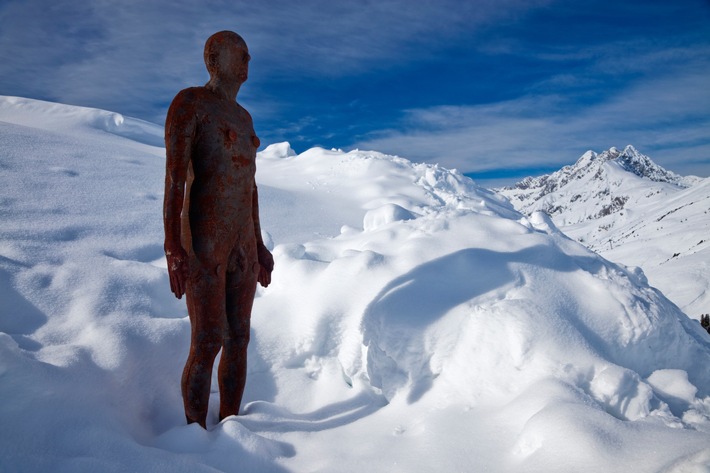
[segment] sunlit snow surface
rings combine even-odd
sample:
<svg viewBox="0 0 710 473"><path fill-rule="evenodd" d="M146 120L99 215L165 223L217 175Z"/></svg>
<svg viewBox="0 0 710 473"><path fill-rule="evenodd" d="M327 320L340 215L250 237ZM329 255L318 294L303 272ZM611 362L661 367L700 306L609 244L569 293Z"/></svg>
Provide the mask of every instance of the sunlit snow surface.
<svg viewBox="0 0 710 473"><path fill-rule="evenodd" d="M535 210L542 210L551 215L554 222L566 234L610 260L627 265L642 267L651 285L658 288L690 317L696 319L710 311L710 178L681 177L658 166L631 146L621 151L613 148L600 154L588 151L575 163L549 175L536 178L527 178L517 185L500 190L521 212L528 213Z"/></svg>
<svg viewBox="0 0 710 473"><path fill-rule="evenodd" d="M188 346L189 325L184 304L171 295L162 254L162 199L164 164L160 127L103 111L7 97L0 99L0 426L0 471L107 472L141 471L392 472L708 471L710 467L710 337L661 294L646 284L644 275L610 263L561 234L543 213L525 219L501 198L453 171L373 152L312 149L297 155L285 144L272 145L257 156L262 226L276 259L273 285L258 291L253 314L247 389L241 416L217 423L218 392L214 380L207 431L184 423L179 381Z"/></svg>

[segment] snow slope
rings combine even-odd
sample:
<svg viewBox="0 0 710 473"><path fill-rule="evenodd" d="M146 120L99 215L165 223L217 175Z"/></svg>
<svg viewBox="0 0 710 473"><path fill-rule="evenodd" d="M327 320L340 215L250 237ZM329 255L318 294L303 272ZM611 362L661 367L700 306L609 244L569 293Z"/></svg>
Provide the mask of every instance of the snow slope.
<svg viewBox="0 0 710 473"><path fill-rule="evenodd" d="M453 171L373 152L312 149L297 155L284 143L270 146L258 155L258 171L263 227L277 261L272 286L258 291L253 314L248 379L242 415L216 423L218 394L214 385L207 431L184 422L178 385L190 335L185 307L170 294L162 253L161 203L164 160L159 127L108 112L3 96L0 100L0 212L0 380L0 471L141 471L394 472L707 471L710 465L710 337L659 292L646 284L642 273L614 265L561 234L542 212L523 218L502 198Z"/></svg>
<svg viewBox="0 0 710 473"><path fill-rule="evenodd" d="M710 312L710 198L710 180L691 176L682 177L664 169L629 145L623 152L613 148L602 153L586 152L573 166L568 166L550 175L525 179L513 187L500 190L517 209L525 213L541 210L551 215L554 222L563 232L610 260L628 265L641 267L653 286L657 287L690 316L696 319L702 314Z"/></svg>

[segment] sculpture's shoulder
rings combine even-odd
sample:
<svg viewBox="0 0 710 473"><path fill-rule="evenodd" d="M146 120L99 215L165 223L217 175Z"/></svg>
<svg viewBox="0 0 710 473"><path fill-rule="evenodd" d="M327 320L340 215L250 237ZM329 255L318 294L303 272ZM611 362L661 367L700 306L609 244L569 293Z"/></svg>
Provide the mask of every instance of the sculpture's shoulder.
<svg viewBox="0 0 710 473"><path fill-rule="evenodd" d="M208 91L203 87L191 87L182 90L175 96L171 103L166 116L166 130L172 130L177 127L178 128L191 127L195 125L200 116L204 115L205 104L212 98Z"/></svg>
<svg viewBox="0 0 710 473"><path fill-rule="evenodd" d="M195 107L204 101L208 97L209 93L204 87L190 87L179 91L171 103L171 107Z"/></svg>

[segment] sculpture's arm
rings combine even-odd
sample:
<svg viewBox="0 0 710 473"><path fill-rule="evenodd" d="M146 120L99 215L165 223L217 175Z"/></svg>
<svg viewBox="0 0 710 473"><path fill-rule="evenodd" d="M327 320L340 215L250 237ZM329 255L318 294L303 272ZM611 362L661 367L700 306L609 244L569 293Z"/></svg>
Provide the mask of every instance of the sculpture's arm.
<svg viewBox="0 0 710 473"><path fill-rule="evenodd" d="M187 172L192 152L192 145L195 133L196 119L193 102L184 90L176 96L168 110L165 129L166 161L166 171L163 213L165 237L165 249L172 292L180 299L184 293L188 274L187 255L181 244L181 214L183 206Z"/></svg>
<svg viewBox="0 0 710 473"><path fill-rule="evenodd" d="M254 225L255 235L257 243L257 251L260 268L259 269L258 281L263 287L267 287L271 281L271 274L273 270L274 264L273 256L266 247L263 242L260 225L258 201L258 192L256 182L254 182L253 189L253 194L252 203L253 201L252 216Z"/></svg>

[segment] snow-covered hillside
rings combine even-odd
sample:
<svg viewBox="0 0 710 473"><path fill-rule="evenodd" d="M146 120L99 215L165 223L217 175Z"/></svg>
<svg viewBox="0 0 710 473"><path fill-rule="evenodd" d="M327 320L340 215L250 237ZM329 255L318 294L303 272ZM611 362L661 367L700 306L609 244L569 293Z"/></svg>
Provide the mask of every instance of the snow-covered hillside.
<svg viewBox="0 0 710 473"><path fill-rule="evenodd" d="M524 218L504 199L455 172L373 152L312 149L298 155L285 143L269 146L257 158L263 228L277 261L272 286L258 291L253 314L248 378L242 415L217 423L215 384L207 430L185 424L178 382L188 347L189 325L183 303L171 296L163 259L161 214L164 161L160 127L102 111L7 97L0 99L0 202L3 220L0 241L0 471L117 472L129 471L396 472L707 471L710 461L710 336L660 293L646 284L642 273L612 264L562 234L542 212Z"/></svg>
<svg viewBox="0 0 710 473"><path fill-rule="evenodd" d="M540 210L548 213L562 231L610 260L628 265L641 267L651 283L695 319L710 311L710 181L692 176L682 177L664 169L628 145L623 152L614 148L599 154L589 151L574 164L552 174L523 180L515 186L498 190L520 211L528 213Z"/></svg>

